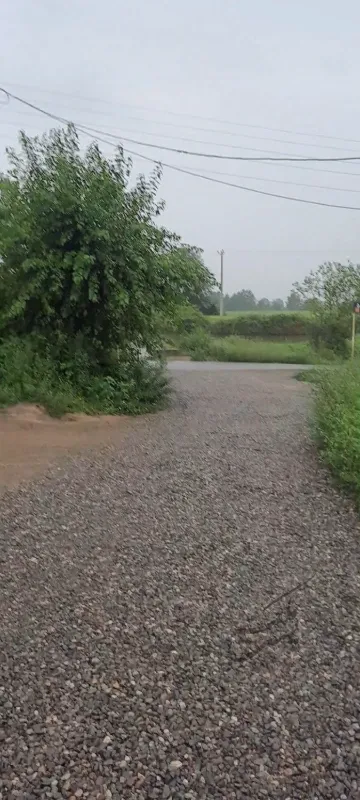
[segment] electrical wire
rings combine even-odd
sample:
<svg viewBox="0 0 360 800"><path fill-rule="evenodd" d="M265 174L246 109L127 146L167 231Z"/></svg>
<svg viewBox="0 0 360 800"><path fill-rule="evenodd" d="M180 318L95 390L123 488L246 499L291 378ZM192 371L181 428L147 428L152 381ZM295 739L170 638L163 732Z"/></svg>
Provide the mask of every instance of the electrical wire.
<svg viewBox="0 0 360 800"><path fill-rule="evenodd" d="M212 122L219 124L231 125L235 127L254 129L299 136L324 139L349 143L355 143L360 144L360 139L347 138L320 133L313 133L254 124L238 122L200 115L188 114L184 112L178 112L166 109L158 109L153 107L141 106L130 104L118 103L102 98L97 98L69 93L58 90L49 90L38 87L25 84L13 83L8 83L8 85L13 87L33 90L42 93L53 95L57 95L74 99L100 103L114 107L117 106L124 108L138 109L143 111L147 111L179 117L186 117L190 119L197 119L206 122ZM172 123L162 122L162 124L170 125ZM181 127L191 127L186 125Z"/></svg>
<svg viewBox="0 0 360 800"><path fill-rule="evenodd" d="M242 138L267 142L273 142L285 145L292 145L304 147L313 147L313 143L259 136L255 134L247 134L210 128L206 128L189 125L149 119L145 117L136 117L126 114L126 119L137 122L155 125L163 125L177 129L181 128L208 133L212 133L239 138ZM133 133L140 133L140 135L153 136L159 136L162 138L175 139L200 144L209 144L226 147L232 147L239 150L240 146L230 145L225 143L211 142L185 137L175 136L156 132L132 130L127 128L125 131ZM317 144L316 146L321 149L334 150L342 152L343 148L332 145ZM87 109L81 108L76 111L83 113L93 113L95 109ZM109 112L97 112L97 114L112 116ZM38 112L33 113L28 111L28 116L37 116ZM106 129L105 133L107 133L111 127L119 127L106 125ZM358 150L347 148L348 152L358 152ZM241 148L246 149L256 150L256 148ZM21 114L23 112L13 112ZM277 152L275 151L266 151L269 152Z"/></svg>
<svg viewBox="0 0 360 800"><path fill-rule="evenodd" d="M331 163L360 161L360 156L324 157L266 156L259 157L245 156L231 156L223 154L199 152L170 147L153 143L144 142L140 140L108 133L102 130L78 123L73 123L77 128L81 124L82 128L87 130L91 133L101 135L107 135L116 140L122 142L124 141L128 143L183 155L215 159L237 161L260 162L292 162L301 163L308 162ZM48 117L67 124L69 121L13 94L0 86L0 92L30 108L31 108ZM253 150L256 148L249 148Z"/></svg>
<svg viewBox="0 0 360 800"><path fill-rule="evenodd" d="M174 165L169 164L163 161L159 162L152 158L127 148L123 148L124 152L157 165L188 175L212 182L220 185L232 187L243 191L285 200L324 207L348 210L356 211L360 211L360 207L326 203L326 202L312 200L274 193L221 180ZM113 144L103 138L97 137L98 141L108 144ZM79 131L81 127L76 126ZM84 132L87 133L86 129Z"/></svg>
<svg viewBox="0 0 360 800"><path fill-rule="evenodd" d="M360 177L360 172L341 172L338 170L327 170L325 169L320 172L330 172L336 175L351 175L355 177ZM242 147L237 146L236 149L255 151L269 153L278 153L278 150L265 150L254 147ZM297 166L292 163L286 163L282 165L291 169L310 169L314 170L314 167L309 167ZM115 136L107 130L101 129L101 135L114 137L116 140L125 141L124 137ZM178 137L168 136L165 134L154 134L146 131L143 135L148 136L158 136L162 139L165 138L180 138ZM200 141L197 139L182 139L182 141L194 141L200 144L219 144L215 142ZM0 120L0 124L8 125L18 128L18 123L12 121L8 121L4 120ZM271 161L265 160L259 162L266 166L270 166L275 163L275 166L278 162L275 160ZM236 145L223 144L218 146L234 148ZM145 142L141 142L141 144L151 147L151 143ZM85 123L79 122L75 124L87 127ZM87 128L91 131L97 131L97 128ZM4 138L4 134L0 134L0 138ZM287 155L285 152L278 155ZM262 157L267 160L267 155ZM259 163L256 159L254 163ZM314 171L319 171L316 167ZM37 116L40 112L36 112ZM244 159L245 163L248 159ZM301 157L298 158L301 162ZM34 128L34 126L29 127Z"/></svg>
<svg viewBox="0 0 360 800"><path fill-rule="evenodd" d="M127 148L121 148L126 152L136 157L177 172L188 175L220 185L232 187L249 193L306 204L345 210L360 211L360 207L326 203L321 201L312 200L274 193L221 180L174 165L157 161L150 157ZM18 97L0 87L0 91L4 92L7 96L35 109L46 116L67 125L74 125L77 130L89 136L96 130L74 123L70 120L64 118L53 114ZM98 135L95 139L111 146L115 146L114 142L112 142Z"/></svg>
<svg viewBox="0 0 360 800"><path fill-rule="evenodd" d="M208 170L201 167L201 173L207 173L211 175L218 175L228 177L246 179L261 181L269 183L275 183L285 185L290 185L303 188L316 189L320 190L355 193L360 194L360 189L347 188L304 183L273 178L267 178L262 176L246 175L242 175L235 173L225 172L214 170Z"/></svg>

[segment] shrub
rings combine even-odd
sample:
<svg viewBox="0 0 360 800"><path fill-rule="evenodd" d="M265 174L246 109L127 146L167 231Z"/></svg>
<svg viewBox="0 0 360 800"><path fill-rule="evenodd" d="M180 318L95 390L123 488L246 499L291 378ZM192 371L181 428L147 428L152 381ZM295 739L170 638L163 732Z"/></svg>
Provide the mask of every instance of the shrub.
<svg viewBox="0 0 360 800"><path fill-rule="evenodd" d="M317 370L316 379L314 431L325 461L343 485L356 493L357 500L360 501L360 366L358 360L344 365Z"/></svg>
<svg viewBox="0 0 360 800"><path fill-rule="evenodd" d="M166 402L169 392L169 387L165 371L161 362L151 363L141 358L139 354L134 352L132 359L122 363L115 355L112 361L107 368L94 368L93 362L80 351L78 357L66 362L56 363L51 345L40 337L31 336L27 337L10 337L0 343L0 405L7 405L19 402L27 402L39 404L45 407L50 414L58 416L67 412L75 412L117 414L135 414L152 411Z"/></svg>
<svg viewBox="0 0 360 800"><path fill-rule="evenodd" d="M194 361L202 361L206 360L211 356L212 340L208 333L200 328L180 338L180 346L183 352L189 354Z"/></svg>
<svg viewBox="0 0 360 800"><path fill-rule="evenodd" d="M310 273L305 279L302 285L296 284L296 289L311 308L313 320L310 334L314 344L317 348L325 346L339 356L345 359L349 354L349 340L351 333L351 314L354 301L358 301L360 294L360 265L349 262L345 265L335 262L326 262Z"/></svg>
<svg viewBox="0 0 360 800"><path fill-rule="evenodd" d="M105 159L97 145L92 144L83 155L74 126L31 139L21 133L19 154L9 152L11 171L0 183L0 316L2 401L7 397L38 402L43 394L48 408L51 393L64 400L57 404L109 413L134 412L151 407L166 394L164 374L143 362L139 355L144 350L153 356L158 353L161 344L160 317L171 317L189 294L206 292L213 284L213 278L202 262L200 250L179 245L179 238L157 223L163 204L156 201L161 172L157 167L148 181L141 175L135 182L131 180L131 162L126 160L120 147L112 161Z"/></svg>
<svg viewBox="0 0 360 800"><path fill-rule="evenodd" d="M200 330L207 330L209 326L207 318L196 308L190 304L179 307L173 317L173 322L172 326L178 335L185 335Z"/></svg>
<svg viewBox="0 0 360 800"><path fill-rule="evenodd" d="M349 338L351 321L349 310L345 315L344 313L328 312L322 311L322 313L315 316L309 324L309 335L310 341L315 349L319 352L324 349L331 351L337 356L341 358L348 358L350 354L350 343Z"/></svg>
<svg viewBox="0 0 360 800"><path fill-rule="evenodd" d="M217 337L225 337L233 335L245 336L249 338L258 337L266 338L268 337L295 338L300 337L305 338L308 334L308 327L310 316L305 312L289 312L277 313L255 312L247 312L217 318L209 320L210 332Z"/></svg>

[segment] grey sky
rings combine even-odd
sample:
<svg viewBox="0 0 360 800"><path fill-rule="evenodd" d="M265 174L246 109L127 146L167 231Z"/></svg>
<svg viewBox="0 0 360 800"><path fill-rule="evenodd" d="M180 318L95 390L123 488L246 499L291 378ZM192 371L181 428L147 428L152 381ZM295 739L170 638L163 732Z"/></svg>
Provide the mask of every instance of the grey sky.
<svg viewBox="0 0 360 800"><path fill-rule="evenodd" d="M161 0L125 2L121 0L11 0L1 10L1 81L13 92L64 117L115 133L170 146L237 155L285 154L322 156L360 155L359 48L360 6L353 0L340 4L334 0L321 0L292 3L288 0L254 0L250 3L239 0ZM253 289L257 296L285 296L293 283L323 260L360 260L360 213L299 204L243 192L165 170L161 193L167 203L164 222L183 236L184 240L204 248L206 263L218 274L218 248L225 248L226 291L232 292L244 287ZM360 207L360 164L285 166L207 160L133 146L139 152L191 170L231 173L213 176L271 192ZM12 102L0 108L0 167L4 167L4 147L15 142L17 129L23 127L30 135L50 127L48 121ZM150 164L134 158L135 170L148 172ZM282 129L296 133L279 133L268 128ZM314 137L320 133L336 139ZM309 184L309 188L293 184Z"/></svg>

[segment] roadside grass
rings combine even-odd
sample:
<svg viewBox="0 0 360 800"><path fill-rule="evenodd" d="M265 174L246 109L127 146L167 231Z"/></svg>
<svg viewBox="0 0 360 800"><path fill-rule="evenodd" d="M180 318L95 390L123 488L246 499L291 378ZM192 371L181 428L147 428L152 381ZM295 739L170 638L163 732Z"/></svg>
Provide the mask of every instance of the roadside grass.
<svg viewBox="0 0 360 800"><path fill-rule="evenodd" d="M253 315L260 317L262 316L266 317L283 314L288 315L294 315L294 314L309 318L311 318L311 312L306 310L298 311L294 311L286 309L280 310L282 311L271 309L263 310L253 309L255 310L239 311L230 311L225 313L223 319L238 317L247 317ZM215 321L222 318L218 315L205 315L209 321Z"/></svg>
<svg viewBox="0 0 360 800"><path fill-rule="evenodd" d="M189 354L193 360L211 360L223 362L247 362L270 363L311 364L317 363L318 357L307 342L277 342L262 340L252 340L236 336L221 338L210 337L205 331L197 331L182 338L181 346L183 351Z"/></svg>
<svg viewBox="0 0 360 800"><path fill-rule="evenodd" d="M354 361L324 369L319 369L313 377L315 383L314 400L315 407L314 412L313 431L324 461L328 465L336 479L348 490L353 493L358 504L360 504L360 360L356 359Z"/></svg>

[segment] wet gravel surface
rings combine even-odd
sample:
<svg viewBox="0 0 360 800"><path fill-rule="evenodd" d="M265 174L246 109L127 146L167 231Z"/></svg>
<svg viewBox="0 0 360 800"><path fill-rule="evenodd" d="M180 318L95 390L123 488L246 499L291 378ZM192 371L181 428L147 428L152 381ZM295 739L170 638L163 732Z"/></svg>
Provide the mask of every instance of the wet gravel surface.
<svg viewBox="0 0 360 800"><path fill-rule="evenodd" d="M282 372L203 372L176 373L177 394L172 410L135 422L126 440L96 455L85 455L33 484L3 496L0 501L0 663L0 798L110 798L175 800L264 798L349 800L360 797L360 545L358 520L349 503L338 495L322 472L307 437L308 388Z"/></svg>

